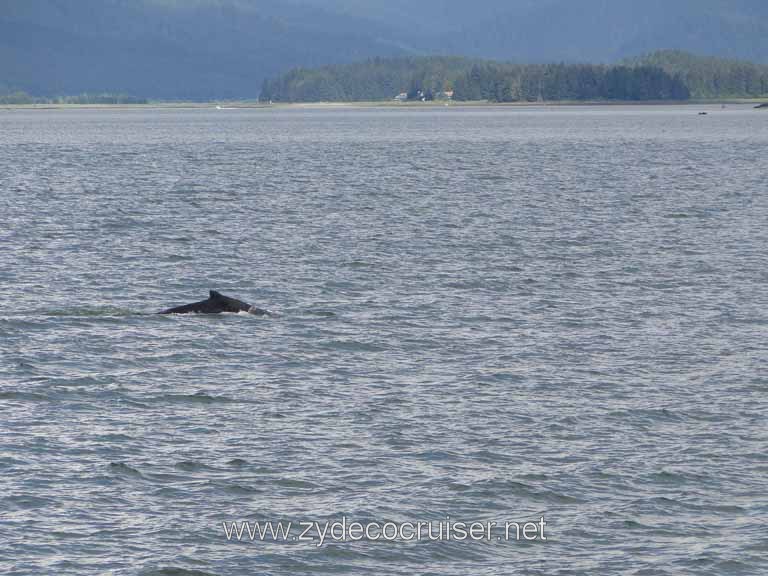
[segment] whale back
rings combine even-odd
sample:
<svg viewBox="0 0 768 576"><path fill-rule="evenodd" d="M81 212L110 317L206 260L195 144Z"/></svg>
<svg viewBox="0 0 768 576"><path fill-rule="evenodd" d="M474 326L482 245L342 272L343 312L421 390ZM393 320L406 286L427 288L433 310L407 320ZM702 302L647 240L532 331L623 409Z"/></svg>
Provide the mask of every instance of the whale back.
<svg viewBox="0 0 768 576"><path fill-rule="evenodd" d="M220 312L247 312L251 307L251 305L240 300L226 296L212 289L209 294L209 301L212 307Z"/></svg>
<svg viewBox="0 0 768 576"><path fill-rule="evenodd" d="M234 313L241 312L248 312L255 308L249 304L240 300L226 296L215 290L210 290L208 299L176 307L160 312L160 314L183 314L190 313L215 314L225 312L230 312Z"/></svg>

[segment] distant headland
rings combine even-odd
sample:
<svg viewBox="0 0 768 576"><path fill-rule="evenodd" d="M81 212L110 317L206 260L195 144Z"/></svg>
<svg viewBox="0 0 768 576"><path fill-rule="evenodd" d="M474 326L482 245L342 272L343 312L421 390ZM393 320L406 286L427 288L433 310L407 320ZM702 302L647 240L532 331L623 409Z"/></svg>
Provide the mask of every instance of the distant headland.
<svg viewBox="0 0 768 576"><path fill-rule="evenodd" d="M501 103L607 101L669 101L750 99L768 96L768 66L742 61L700 56L673 50L656 52L612 65L555 63L551 64L519 64L455 57L376 58L357 63L327 66L319 68L298 68L263 83L261 100L275 102L321 102L394 101L404 102L441 100L462 102L481 101Z"/></svg>

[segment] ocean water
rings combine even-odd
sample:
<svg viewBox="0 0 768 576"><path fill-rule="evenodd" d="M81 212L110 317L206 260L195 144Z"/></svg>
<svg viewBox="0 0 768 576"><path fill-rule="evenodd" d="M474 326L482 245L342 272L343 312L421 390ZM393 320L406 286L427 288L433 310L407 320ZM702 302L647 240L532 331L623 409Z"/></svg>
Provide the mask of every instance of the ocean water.
<svg viewBox="0 0 768 576"><path fill-rule="evenodd" d="M0 542L0 573L186 576L243 574L540 575L626 574L631 575L767 574L768 547L768 113L747 108L652 107L445 108L430 109L166 110L0 111ZM431 522L524 522L545 520L545 540L468 539L302 540L226 536L232 522ZM157 310L205 298L211 288L273 311L266 319L245 314L159 316Z"/></svg>

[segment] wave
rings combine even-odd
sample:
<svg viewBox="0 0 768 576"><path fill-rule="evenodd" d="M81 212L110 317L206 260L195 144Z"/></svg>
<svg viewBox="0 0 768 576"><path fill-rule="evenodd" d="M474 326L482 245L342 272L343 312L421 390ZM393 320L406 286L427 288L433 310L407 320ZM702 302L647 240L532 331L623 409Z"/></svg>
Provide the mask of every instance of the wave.
<svg viewBox="0 0 768 576"><path fill-rule="evenodd" d="M216 574L197 570L193 570L177 567L164 567L162 568L143 570L139 573L142 576L217 576Z"/></svg>
<svg viewBox="0 0 768 576"><path fill-rule="evenodd" d="M226 404L235 403L233 404L253 403L253 401L237 399L221 395L213 395L203 392L197 392L193 394L167 394L151 399L152 404L156 404L166 402L170 403L195 404L217 404L219 403Z"/></svg>
<svg viewBox="0 0 768 576"><path fill-rule="evenodd" d="M108 306L100 307L78 307L58 309L44 310L37 314L53 317L122 317L146 315L146 313L139 312L132 310L123 308Z"/></svg>

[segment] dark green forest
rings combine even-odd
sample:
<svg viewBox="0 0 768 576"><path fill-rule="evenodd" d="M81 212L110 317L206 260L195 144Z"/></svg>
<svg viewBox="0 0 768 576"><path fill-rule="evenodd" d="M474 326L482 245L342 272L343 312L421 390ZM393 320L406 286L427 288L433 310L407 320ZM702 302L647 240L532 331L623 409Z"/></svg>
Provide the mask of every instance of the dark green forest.
<svg viewBox="0 0 768 576"><path fill-rule="evenodd" d="M261 99L277 102L348 101L373 101L390 100L402 93L407 94L409 100L427 100L443 98L452 92L452 99L460 101L523 102L546 101L644 101L722 98L754 98L768 95L768 66L739 61L697 56L679 51L662 51L613 65L575 64L514 64L463 58L436 57L373 59L358 63L309 69L299 68L263 83Z"/></svg>
<svg viewBox="0 0 768 576"><path fill-rule="evenodd" d="M404 57L400 58L374 58L359 63L327 66L320 68L296 68L279 77L263 82L260 99L278 102L347 101L370 101L389 100L402 92L409 93L414 99L418 91L433 96L451 88L461 76L468 74L473 66L481 66L483 62L457 57Z"/></svg>
<svg viewBox="0 0 768 576"><path fill-rule="evenodd" d="M624 64L660 67L670 75L680 78L690 91L692 98L700 99L733 97L738 98L754 98L768 96L768 66L751 62L695 55L680 50L668 50L654 52L638 58L625 61Z"/></svg>
<svg viewBox="0 0 768 576"><path fill-rule="evenodd" d="M566 101L570 100L581 101L607 100L628 101L687 100L691 95L683 82L665 72L661 68L649 66L613 66L556 64L544 65L510 65L486 63L474 65L468 72L457 78L454 89L454 99L466 101L484 100L498 102Z"/></svg>

